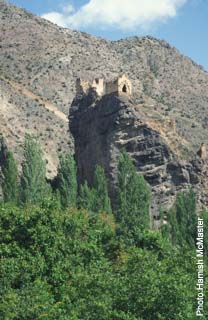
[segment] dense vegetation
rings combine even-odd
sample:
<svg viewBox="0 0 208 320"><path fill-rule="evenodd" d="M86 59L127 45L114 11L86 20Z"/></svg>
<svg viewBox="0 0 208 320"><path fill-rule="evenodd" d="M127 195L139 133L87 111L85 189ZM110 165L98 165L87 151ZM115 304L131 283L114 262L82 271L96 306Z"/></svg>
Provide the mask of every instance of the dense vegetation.
<svg viewBox="0 0 208 320"><path fill-rule="evenodd" d="M18 182L16 163L11 153L0 145L0 161L3 156L5 161L0 162L4 176L3 188L4 200L0 205L0 319L11 320L32 320L36 319L51 320L178 320L194 320L196 303L196 262L195 258L196 216L196 205L193 190L186 194L179 194L174 207L168 215L168 222L158 231L150 230L149 209L151 198L150 191L144 179L136 173L133 163L125 153L121 154L118 169L117 195L114 207L111 206L104 170L97 165L95 172L94 186L90 187L85 183L78 192L76 177L76 163L71 155L61 155L56 183L54 187L49 186L45 177L45 166L40 148L33 137L27 136L25 144L25 156L22 166L22 176ZM208 242L208 231L205 229L205 242ZM202 214L207 223L207 213ZM161 220L163 215L161 210Z"/></svg>

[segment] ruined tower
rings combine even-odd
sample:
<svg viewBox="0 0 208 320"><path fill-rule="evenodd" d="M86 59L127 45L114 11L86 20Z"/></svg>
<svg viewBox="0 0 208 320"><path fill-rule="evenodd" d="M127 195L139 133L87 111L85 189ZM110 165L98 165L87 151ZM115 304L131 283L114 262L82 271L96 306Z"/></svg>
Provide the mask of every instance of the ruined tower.
<svg viewBox="0 0 208 320"><path fill-rule="evenodd" d="M111 81L106 81L102 78L98 78L91 80L77 79L76 86L76 93L79 94L86 94L88 93L90 89L94 89L97 92L98 96L102 96L111 94L122 95L126 95L131 96L132 92L132 87L131 82L128 78L127 76L123 75L118 77Z"/></svg>
<svg viewBox="0 0 208 320"><path fill-rule="evenodd" d="M97 93L100 96L104 95L105 89L104 79L100 78L102 79L97 78L93 80L89 81L90 80L85 80L78 78L76 82L76 93L79 94L87 94L90 89L94 89Z"/></svg>
<svg viewBox="0 0 208 320"><path fill-rule="evenodd" d="M117 93L115 94L120 95L125 94L130 96L132 93L132 86L131 81L126 77L128 76L123 75L118 77L115 80L107 82L106 85L106 94Z"/></svg>

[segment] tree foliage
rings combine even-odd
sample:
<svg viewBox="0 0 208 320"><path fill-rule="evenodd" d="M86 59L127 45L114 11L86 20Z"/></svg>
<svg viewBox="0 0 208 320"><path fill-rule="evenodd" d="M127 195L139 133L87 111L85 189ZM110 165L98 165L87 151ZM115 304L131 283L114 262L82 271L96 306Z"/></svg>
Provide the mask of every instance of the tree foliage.
<svg viewBox="0 0 208 320"><path fill-rule="evenodd" d="M115 223L112 214L94 214L83 210L69 209L62 211L54 207L53 203L46 203L41 206L29 206L20 209L10 204L0 204L0 254L1 258L0 273L0 318L12 320L28 320L32 319L63 320L71 319L106 320L113 319L124 320L147 320L151 319L160 320L178 320L182 319L193 320L195 316L195 284L193 280L195 276L195 267L194 252L188 249L182 251L169 245L155 234L146 234L146 243L156 243L157 237L158 248L139 248L131 245L123 247L117 238Z"/></svg>
<svg viewBox="0 0 208 320"><path fill-rule="evenodd" d="M8 148L7 148L5 140L2 134L0 134L0 164L1 168L2 166L5 162L7 156L8 150Z"/></svg>
<svg viewBox="0 0 208 320"><path fill-rule="evenodd" d="M60 162L58 170L57 179L57 188L60 195L60 199L62 207L63 208L72 207L76 207L77 203L77 173L76 164L73 156L68 154L63 156L63 153L60 157Z"/></svg>
<svg viewBox="0 0 208 320"><path fill-rule="evenodd" d="M205 210L203 210L200 215L203 220L204 234L204 240L203 238L204 246L204 251L205 257L208 263L208 212Z"/></svg>
<svg viewBox="0 0 208 320"><path fill-rule="evenodd" d="M126 227L126 231L129 235L129 237L135 237L140 232L146 228L149 228L149 220L150 198L150 191L148 186L146 182L142 176L138 174L132 160L131 160L126 152L123 152L121 155L118 166L117 198L117 211L116 213L117 221Z"/></svg>
<svg viewBox="0 0 208 320"><path fill-rule="evenodd" d="M21 200L28 206L19 207L11 200L15 195L11 187L16 180L17 172L12 154L5 150L4 145L0 143L0 158L6 159L4 172L8 195L5 202L0 204L0 319L11 320L31 320L35 319L54 320L95 320L174 320L195 320L196 292L195 288L196 264L194 243L197 223L195 194L191 191L177 196L175 205L171 210L165 232L149 230L150 190L143 177L137 173L133 163L126 153L122 153L118 167L117 199L116 212L112 214L104 170L98 166L96 168L93 188L88 187L87 181L80 189L79 204L80 209L76 209L77 199L76 166L72 156L61 156L57 180L58 192L48 198L48 187L45 177L46 169L38 143L32 136L26 136L24 160L22 165L21 190ZM204 220L204 242L208 244L207 220L207 212L201 214ZM204 272L206 278L208 274L207 263ZM208 306L205 300L205 311ZM205 293L208 287L205 283Z"/></svg>
<svg viewBox="0 0 208 320"><path fill-rule="evenodd" d="M93 188L89 188L89 187L86 181L81 187L80 190L80 200L79 198L80 207L85 208L91 211L96 212L101 212L112 213L111 204L111 202L108 193L107 180L105 176L104 169L100 166L97 165L96 168L94 178L94 183Z"/></svg>
<svg viewBox="0 0 208 320"><path fill-rule="evenodd" d="M2 165L3 181L2 187L3 191L4 201L8 202L12 202L16 203L18 198L18 174L17 165L13 155L12 152L8 151L5 157L5 161Z"/></svg>
<svg viewBox="0 0 208 320"><path fill-rule="evenodd" d="M111 207L111 202L108 194L108 190L107 181L105 175L104 169L100 166L97 165L96 168L94 180L95 198L95 209L94 207L95 212L103 211L104 212L110 213L112 212Z"/></svg>
<svg viewBox="0 0 208 320"><path fill-rule="evenodd" d="M84 181L86 182L82 185L81 185L80 189L79 202L79 206L80 208L84 208L90 211L94 212L95 208L95 190L90 188L88 185L87 181Z"/></svg>
<svg viewBox="0 0 208 320"><path fill-rule="evenodd" d="M174 244L182 245L183 244L188 245L193 247L195 245L196 235L197 218L196 211L196 199L193 190L188 191L190 192L184 193L179 193L177 196L175 206L171 210L168 216L169 218L171 237Z"/></svg>
<svg viewBox="0 0 208 320"><path fill-rule="evenodd" d="M24 159L22 163L21 189L21 202L26 203L39 203L46 195L49 191L49 187L46 181L46 166L40 146L38 143L36 138L30 135L26 135L24 149Z"/></svg>

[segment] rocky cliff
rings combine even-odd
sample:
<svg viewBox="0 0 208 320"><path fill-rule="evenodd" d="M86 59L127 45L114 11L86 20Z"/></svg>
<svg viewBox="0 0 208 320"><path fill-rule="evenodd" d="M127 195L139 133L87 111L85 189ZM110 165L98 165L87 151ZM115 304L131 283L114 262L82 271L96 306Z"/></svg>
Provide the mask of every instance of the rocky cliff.
<svg viewBox="0 0 208 320"><path fill-rule="evenodd" d="M103 77L108 79L121 73L125 73L131 80L133 87L133 95L135 99L135 104L146 115L146 121L151 122L151 126L160 131L167 143L181 159L187 159L190 155L195 154L202 142L208 143L208 115L207 111L208 99L208 73L190 59L182 55L165 41L146 37L141 38L135 37L117 41L110 41L79 32L61 28L22 9L0 0L0 132L4 133L8 145L15 153L16 158L21 162L22 146L25 132L29 132L38 135L48 163L48 176L55 176L58 162L57 152L70 152L73 148L73 142L68 130L67 116L69 107L75 95L75 84L77 77ZM175 122L175 126L169 126L170 122ZM174 127L178 133L175 137Z"/></svg>
<svg viewBox="0 0 208 320"><path fill-rule="evenodd" d="M105 95L100 99L94 90L90 90L88 94L77 95L72 104L70 110L70 129L74 137L75 143L75 153L78 165L78 171L79 183L83 183L86 179L91 186L92 184L96 163L103 166L108 177L110 192L112 200L115 200L114 194L116 186L117 166L118 159L121 151L125 149L133 159L139 173L143 175L151 187L153 194L152 208L152 213L156 221L160 207L167 210L172 206L177 192L187 190L192 187L196 190L198 198L198 205L208 205L207 199L202 196L201 182L202 172L205 164L200 157L195 157L189 161L181 161L167 143L159 131L152 127L144 113L142 108L138 107L134 98L130 98L125 95L119 97L115 94Z"/></svg>

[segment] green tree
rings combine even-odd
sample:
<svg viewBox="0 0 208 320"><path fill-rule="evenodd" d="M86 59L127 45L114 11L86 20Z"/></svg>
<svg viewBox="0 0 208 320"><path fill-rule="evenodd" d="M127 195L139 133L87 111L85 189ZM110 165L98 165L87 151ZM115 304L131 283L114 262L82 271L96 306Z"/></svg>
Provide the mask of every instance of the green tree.
<svg viewBox="0 0 208 320"><path fill-rule="evenodd" d="M95 192L94 190L95 198L95 204L94 211L97 212L104 211L102 212L110 213L112 212L111 207L111 202L109 197L108 194L107 180L106 179L104 170L101 166L97 165L96 168L94 180L94 186Z"/></svg>
<svg viewBox="0 0 208 320"><path fill-rule="evenodd" d="M172 242L179 245L183 244L187 244L192 247L195 245L197 220L196 207L196 199L193 190L188 191L190 192L184 193L179 193L176 199L175 206L171 209L169 213L168 218L170 225Z"/></svg>
<svg viewBox="0 0 208 320"><path fill-rule="evenodd" d="M112 240L115 236L113 217L109 215L94 214L72 208L62 211L47 204L39 206L32 205L22 208L17 208L10 204L0 204L0 225L1 245L0 256L1 260L0 269L0 319L19 319L23 320L34 319L84 319L86 314L89 320L98 319L108 320L111 308L112 300L110 295L111 277L109 277L112 268L107 256L115 256Z"/></svg>
<svg viewBox="0 0 208 320"><path fill-rule="evenodd" d="M30 135L26 135L24 149L24 159L22 163L21 189L21 202L26 203L38 203L44 199L48 195L49 191L49 186L46 181L46 164L42 157L43 156L42 151L35 137Z"/></svg>
<svg viewBox="0 0 208 320"><path fill-rule="evenodd" d="M138 174L132 160L131 160L126 152L123 152L120 157L118 168L117 196L117 208L116 213L117 221L123 225L123 231L125 227L129 238L131 233L133 237L141 231L149 227L149 214L150 202L151 196L149 187L146 182L142 175Z"/></svg>
<svg viewBox="0 0 208 320"><path fill-rule="evenodd" d="M8 151L8 148L7 148L5 140L2 134L0 134L0 166L2 166L5 162Z"/></svg>
<svg viewBox="0 0 208 320"><path fill-rule="evenodd" d="M90 211L95 211L95 190L90 188L88 185L87 181L85 181L85 183L80 187L79 202L79 207L82 208L86 209Z"/></svg>
<svg viewBox="0 0 208 320"><path fill-rule="evenodd" d="M112 215L104 213L90 213L85 210L79 210L72 208L61 210L48 202L44 202L41 206L35 205L29 205L23 208L19 208L10 203L0 203L0 238L1 242L0 251L0 319L16 320L43 319L47 320L70 319L107 320L111 319L124 320L174 320L195 320L195 303L196 299L195 284L196 268L195 249L173 247L169 241L163 239L158 231L150 231L146 233L144 246L140 247L124 245L117 239L115 222ZM204 315L207 319L207 302L205 301ZM205 277L207 276L207 265L205 264ZM207 292L207 283L205 283L205 295Z"/></svg>
<svg viewBox="0 0 208 320"><path fill-rule="evenodd" d="M112 280L112 292L114 289L114 304L117 306L116 311L121 316L116 319L167 320L180 320L184 319L195 320L195 315L194 305L195 301L194 282L192 281L195 271L195 262L193 258L194 252L190 252L175 250L164 252L164 256L162 260L157 258L159 253L131 246L126 248L126 262L121 265L118 271L118 277L116 282ZM131 316L128 319L127 315Z"/></svg>
<svg viewBox="0 0 208 320"><path fill-rule="evenodd" d="M208 260L208 212L204 209L201 213L200 217L203 219L204 233L204 251L206 259Z"/></svg>
<svg viewBox="0 0 208 320"><path fill-rule="evenodd" d="M58 170L57 181L57 185L58 191L60 195L60 199L62 208L71 207L76 207L77 203L77 174L76 163L73 156L68 154L69 155L61 155L60 158L60 162Z"/></svg>
<svg viewBox="0 0 208 320"><path fill-rule="evenodd" d="M12 202L16 203L17 202L18 192L18 174L17 165L12 153L13 152L8 151L6 155L4 164L2 165L3 181L2 187L3 191L4 201L7 202Z"/></svg>
<svg viewBox="0 0 208 320"><path fill-rule="evenodd" d="M111 202L108 193L107 181L105 175L104 170L101 166L97 165L96 168L94 178L94 184L93 189L89 187L86 181L85 182L80 188L79 205L82 208L88 209L89 211L96 212L103 212L110 213L112 212L111 207Z"/></svg>

